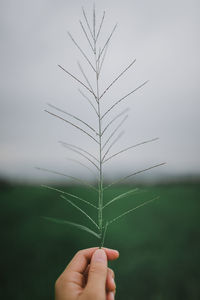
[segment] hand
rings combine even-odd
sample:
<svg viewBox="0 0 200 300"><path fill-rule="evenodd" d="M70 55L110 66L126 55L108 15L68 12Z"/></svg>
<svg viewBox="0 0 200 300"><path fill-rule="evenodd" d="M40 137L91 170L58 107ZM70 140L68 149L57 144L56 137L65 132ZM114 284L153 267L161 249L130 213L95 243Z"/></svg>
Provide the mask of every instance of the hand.
<svg viewBox="0 0 200 300"><path fill-rule="evenodd" d="M114 280L114 272L107 267L107 260L113 260L117 259L119 255L118 251L110 249L104 248L100 249L96 248L90 248L83 250L79 251L73 258L69 264L64 271L57 280L55 286L55 300L114 300L115 289L116 287Z"/></svg>

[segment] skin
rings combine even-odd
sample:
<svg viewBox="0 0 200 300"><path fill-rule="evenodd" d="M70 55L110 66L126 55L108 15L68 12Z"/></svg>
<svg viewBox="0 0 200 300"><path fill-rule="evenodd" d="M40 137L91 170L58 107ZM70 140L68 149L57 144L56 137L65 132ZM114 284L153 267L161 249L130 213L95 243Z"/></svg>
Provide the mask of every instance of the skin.
<svg viewBox="0 0 200 300"><path fill-rule="evenodd" d="M79 250L73 258L64 271L57 280L55 284L55 300L113 300L114 298L116 287L114 280L114 272L107 266L108 260L113 260L118 259L119 255L118 251L106 248L99 249L97 248L88 248L90 249Z"/></svg>

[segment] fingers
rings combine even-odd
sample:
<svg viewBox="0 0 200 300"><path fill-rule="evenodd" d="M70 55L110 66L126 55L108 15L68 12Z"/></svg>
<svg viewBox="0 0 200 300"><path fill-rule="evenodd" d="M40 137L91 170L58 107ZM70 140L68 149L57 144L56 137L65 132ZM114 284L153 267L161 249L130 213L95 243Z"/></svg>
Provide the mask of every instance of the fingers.
<svg viewBox="0 0 200 300"><path fill-rule="evenodd" d="M106 287L107 292L114 292L116 288L116 285L114 279L114 274L113 269L112 271L109 267L107 271Z"/></svg>
<svg viewBox="0 0 200 300"><path fill-rule="evenodd" d="M88 291L92 291L94 288L97 295L99 294L101 295L105 294L105 287L107 275L107 256L104 250L103 249L99 249L94 252L94 253L91 260L89 272L88 277L88 281L86 287L86 288Z"/></svg>
<svg viewBox="0 0 200 300"><path fill-rule="evenodd" d="M106 296L106 300L114 300L115 291L116 287L114 280L114 271L107 267L107 260L106 255L104 251L99 249L93 254L91 261L91 263L87 268L85 275L87 276L87 272L88 274L88 280L86 286L86 293L88 293L88 296L93 295L93 298L97 299L97 295L105 295L104 297ZM100 297L98 299L105 299Z"/></svg>
<svg viewBox="0 0 200 300"><path fill-rule="evenodd" d="M119 256L119 252L117 250L106 248L102 248L105 252L107 256L107 259L110 260L116 260Z"/></svg>
<svg viewBox="0 0 200 300"><path fill-rule="evenodd" d="M116 287L116 285L114 279L115 276L113 270L109 268L107 268L107 272L106 285L106 290L108 293L114 291L115 291ZM88 276L90 268L90 264L89 264L86 269L86 270L84 274L84 280L85 282L84 287L87 284Z"/></svg>
<svg viewBox="0 0 200 300"><path fill-rule="evenodd" d="M109 292L106 297L106 300L114 300L114 296L116 294L113 292Z"/></svg>
<svg viewBox="0 0 200 300"><path fill-rule="evenodd" d="M114 300L115 298L115 293L113 292L109 292L106 297L106 300Z"/></svg>
<svg viewBox="0 0 200 300"><path fill-rule="evenodd" d="M116 285L114 279L114 274L113 269L112 271L109 267L107 273L106 288L107 291L106 300L114 300L114 297L116 289Z"/></svg>
<svg viewBox="0 0 200 300"><path fill-rule="evenodd" d="M67 273L72 271L77 272L83 274L86 269L88 264L89 264L93 254L98 248L96 247L94 248L92 248L81 250L78 252L77 253L71 261L63 273L64 276L65 272L67 272ZM106 254L108 260L114 260L118 258L119 256L119 252L116 250L106 248L102 248Z"/></svg>
<svg viewBox="0 0 200 300"><path fill-rule="evenodd" d="M63 294L67 291L68 295L75 295L82 293L83 299L108 300L113 300L115 291L115 284L113 280L114 276L114 272L107 267L107 261L117 259L119 255L118 251L106 248L101 249L97 248L91 248L79 251L74 257L64 271L56 281L56 297ZM87 277L87 272L88 274L88 280Z"/></svg>

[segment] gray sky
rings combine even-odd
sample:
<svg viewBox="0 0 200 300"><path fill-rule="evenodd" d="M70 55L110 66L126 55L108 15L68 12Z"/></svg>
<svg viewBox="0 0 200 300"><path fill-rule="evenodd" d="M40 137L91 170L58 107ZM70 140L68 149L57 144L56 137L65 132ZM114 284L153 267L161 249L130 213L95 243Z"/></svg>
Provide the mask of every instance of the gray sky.
<svg viewBox="0 0 200 300"><path fill-rule="evenodd" d="M136 64L109 91L102 102L104 111L114 102L148 79L149 83L124 101L110 116L114 116L126 107L130 107L129 117L124 125L125 133L113 150L111 154L125 147L156 137L161 140L131 150L121 155L105 165L105 172L108 176L137 170L165 161L168 165L152 171L148 174L177 175L200 174L200 161L199 114L200 110L199 93L199 18L198 14L200 6L198 1L193 0L143 1L139 0L109 1L96 1L97 17L98 24L105 8L106 16L100 40L103 44L117 21L118 26L110 44L102 73L100 89L102 90L136 57ZM89 171L67 160L67 156L75 159L79 157L57 144L60 140L86 148L93 154L97 153L97 146L85 136L69 126L45 113L46 103L49 102L78 116L96 127L97 123L95 115L85 100L81 98L77 90L79 85L58 68L57 63L62 65L83 80L77 65L77 60L81 61L89 77L94 76L78 51L67 36L68 29L91 57L91 52L82 33L78 22L82 17L81 7L83 5L91 21L93 1L43 0L0 0L0 36L1 40L0 55L1 64L0 99L0 175L15 178L35 178L42 180L50 176L34 169L35 166L49 168L70 174L89 175Z"/></svg>

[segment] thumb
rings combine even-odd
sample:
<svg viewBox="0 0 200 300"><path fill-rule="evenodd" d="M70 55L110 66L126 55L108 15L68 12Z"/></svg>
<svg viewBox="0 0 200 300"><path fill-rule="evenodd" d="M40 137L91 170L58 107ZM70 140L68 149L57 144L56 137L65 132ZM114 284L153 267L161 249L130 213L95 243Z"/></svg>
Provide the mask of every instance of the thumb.
<svg viewBox="0 0 200 300"><path fill-rule="evenodd" d="M99 295L103 295L105 294L105 290L107 274L107 257L105 252L103 249L99 249L94 252L94 253L91 260L89 274L88 273L88 278L87 287L89 293L90 291L93 295L95 292L98 298Z"/></svg>

